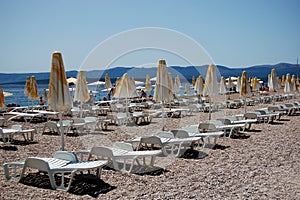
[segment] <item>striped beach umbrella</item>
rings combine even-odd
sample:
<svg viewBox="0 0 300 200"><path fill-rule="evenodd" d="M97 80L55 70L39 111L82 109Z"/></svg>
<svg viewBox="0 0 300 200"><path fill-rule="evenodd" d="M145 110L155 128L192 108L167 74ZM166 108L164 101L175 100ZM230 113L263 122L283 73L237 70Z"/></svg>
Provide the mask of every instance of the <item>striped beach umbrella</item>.
<svg viewBox="0 0 300 200"><path fill-rule="evenodd" d="M284 92L286 93L290 93L292 90L291 77L289 73L286 75L286 78L284 86Z"/></svg>
<svg viewBox="0 0 300 200"><path fill-rule="evenodd" d="M179 93L180 91L181 84L180 79L181 78L177 75L174 79L174 85L173 89L175 94Z"/></svg>
<svg viewBox="0 0 300 200"><path fill-rule="evenodd" d="M104 86L106 89L111 88L112 88L112 85L111 80L108 73L106 73L105 78L105 85Z"/></svg>
<svg viewBox="0 0 300 200"><path fill-rule="evenodd" d="M247 73L248 72L244 71L242 73L241 81L240 96L244 97L244 113L246 113L246 96L250 93L249 88L248 78Z"/></svg>
<svg viewBox="0 0 300 200"><path fill-rule="evenodd" d="M75 91L74 97L74 101L76 101L80 102L80 117L82 117L82 105L83 103L88 101L90 98L88 90L87 81L86 82L85 72L83 71L79 71L77 75L77 81Z"/></svg>
<svg viewBox="0 0 300 200"><path fill-rule="evenodd" d="M27 75L24 89L24 95L27 96L29 95L30 91L30 84L31 80L29 75L28 77Z"/></svg>
<svg viewBox="0 0 300 200"><path fill-rule="evenodd" d="M152 92L152 87L150 79L150 75L148 73L146 76L145 87L145 91L150 92Z"/></svg>
<svg viewBox="0 0 300 200"><path fill-rule="evenodd" d="M277 90L277 85L278 85L277 81L276 70L273 68L271 72L270 77L269 86L268 84L269 88L269 92L270 91L276 92Z"/></svg>

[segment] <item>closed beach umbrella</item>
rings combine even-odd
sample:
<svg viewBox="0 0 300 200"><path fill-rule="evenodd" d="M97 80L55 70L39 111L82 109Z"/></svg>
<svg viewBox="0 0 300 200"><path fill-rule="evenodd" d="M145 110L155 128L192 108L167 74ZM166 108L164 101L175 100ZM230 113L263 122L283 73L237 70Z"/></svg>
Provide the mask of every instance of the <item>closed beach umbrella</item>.
<svg viewBox="0 0 300 200"><path fill-rule="evenodd" d="M85 73L84 71L79 71L77 75L77 82L75 90L74 99L74 101L85 102L87 102L89 99L89 94L86 80Z"/></svg>
<svg viewBox="0 0 300 200"><path fill-rule="evenodd" d="M282 75L281 84L283 88L285 85L285 75Z"/></svg>
<svg viewBox="0 0 300 200"><path fill-rule="evenodd" d="M224 77L222 76L220 80L220 84L219 93L222 94L226 94L226 82Z"/></svg>
<svg viewBox="0 0 300 200"><path fill-rule="evenodd" d="M5 102L3 90L1 85L0 87L0 107L1 109L5 107Z"/></svg>
<svg viewBox="0 0 300 200"><path fill-rule="evenodd" d="M90 97L89 95L85 73L84 71L79 71L77 75L77 81L75 91L74 97L74 101L76 101L80 102L80 117L82 117L82 105L83 103L88 101Z"/></svg>
<svg viewBox="0 0 300 200"><path fill-rule="evenodd" d="M177 75L174 80L173 90L175 94L179 93L180 91L181 84L180 79L181 78Z"/></svg>
<svg viewBox="0 0 300 200"><path fill-rule="evenodd" d="M277 88L280 89L282 88L281 81L281 80L278 76L277 79Z"/></svg>
<svg viewBox="0 0 300 200"><path fill-rule="evenodd" d="M129 98L138 97L138 94L137 94L135 85L129 77L127 73L125 73L120 80L115 89L114 96L114 98Z"/></svg>
<svg viewBox="0 0 300 200"><path fill-rule="evenodd" d="M34 100L38 100L39 98L38 87L35 76L33 76L31 77L30 86L29 99Z"/></svg>
<svg viewBox="0 0 300 200"><path fill-rule="evenodd" d="M284 86L284 92L287 93L291 92L291 86L292 88L291 83L291 77L289 73L286 75L286 78Z"/></svg>
<svg viewBox="0 0 300 200"><path fill-rule="evenodd" d="M60 125L61 143L61 150L64 150L64 134L62 122L62 113L64 112L68 112L72 107L72 102L67 82L66 77L66 75L63 62L62 55L60 52L54 52L52 55L52 64L51 68L49 85L48 100L48 106L53 110L59 112Z"/></svg>
<svg viewBox="0 0 300 200"><path fill-rule="evenodd" d="M112 88L112 85L111 80L108 73L106 73L105 78L105 85L104 86L106 89L111 88Z"/></svg>
<svg viewBox="0 0 300 200"><path fill-rule="evenodd" d="M241 79L239 76L237 79L236 91L239 92L240 92L241 86Z"/></svg>
<svg viewBox="0 0 300 200"><path fill-rule="evenodd" d="M218 86L217 79L216 66L214 64L210 64L207 71L205 79L205 83L203 91L203 96L208 96L209 98L210 105L209 112L209 121L211 118L211 99L212 97L217 95L218 93Z"/></svg>
<svg viewBox="0 0 300 200"><path fill-rule="evenodd" d="M248 81L247 72L245 71L242 72L241 83L240 94L243 98L244 96L244 113L246 113L246 99L245 99L248 94L250 93L249 89L249 85Z"/></svg>
<svg viewBox="0 0 300 200"><path fill-rule="evenodd" d="M173 99L173 95L170 95L168 83L168 71L166 65L166 61L162 59L160 59L158 65L157 73L157 77L156 81L154 94L153 98L155 101L164 103L171 102Z"/></svg>
<svg viewBox="0 0 300 200"><path fill-rule="evenodd" d="M228 80L227 88L231 90L230 91L232 90L233 86L233 82L231 77L229 77Z"/></svg>
<svg viewBox="0 0 300 200"><path fill-rule="evenodd" d="M269 91L271 91L276 92L277 88L277 83L276 70L273 68L270 75L269 86Z"/></svg>
<svg viewBox="0 0 300 200"><path fill-rule="evenodd" d="M196 81L194 76L192 76L192 85L194 88L195 84Z"/></svg>
<svg viewBox="0 0 300 200"><path fill-rule="evenodd" d="M169 71L168 74L168 80L169 92L172 93L168 95L173 95L174 93L174 87L172 77L172 75Z"/></svg>
<svg viewBox="0 0 300 200"><path fill-rule="evenodd" d="M145 91L150 92L152 91L152 87L150 79L150 75L146 75L145 90Z"/></svg>
<svg viewBox="0 0 300 200"><path fill-rule="evenodd" d="M185 93L190 93L190 85L191 84L187 83L185 85Z"/></svg>
<svg viewBox="0 0 300 200"><path fill-rule="evenodd" d="M45 100L47 100L47 92L45 87L43 90L44 101Z"/></svg>
<svg viewBox="0 0 300 200"><path fill-rule="evenodd" d="M203 90L203 80L202 76L198 76L198 79L197 77L194 89L198 95L201 95Z"/></svg>
<svg viewBox="0 0 300 200"><path fill-rule="evenodd" d="M162 128L164 131L164 104L172 101L173 99L173 95L171 95L171 94L168 83L168 72L166 64L166 61L162 59L160 59L158 63L157 76L155 85L155 89L154 93L153 100L157 102L161 102L162 104Z"/></svg>
<svg viewBox="0 0 300 200"><path fill-rule="evenodd" d="M30 84L31 80L29 76L27 76L26 79L26 81L24 89L24 94L25 96L29 96L30 88Z"/></svg>
<svg viewBox="0 0 300 200"><path fill-rule="evenodd" d="M291 82L291 91L296 91L297 87L296 89L296 84L297 80L295 75L292 75Z"/></svg>

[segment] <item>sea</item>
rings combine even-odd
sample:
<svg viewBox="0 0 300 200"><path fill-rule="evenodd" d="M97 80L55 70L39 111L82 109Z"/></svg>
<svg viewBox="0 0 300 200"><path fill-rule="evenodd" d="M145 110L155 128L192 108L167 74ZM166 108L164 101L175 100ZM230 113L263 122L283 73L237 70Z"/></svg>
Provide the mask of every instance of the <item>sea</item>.
<svg viewBox="0 0 300 200"><path fill-rule="evenodd" d="M23 84L3 84L2 87L4 92L9 92L13 94L12 96L6 96L5 99L5 105L11 104L15 104L21 106L26 106L37 105L39 104L39 100L28 100L28 97L24 95L24 89L25 85ZM104 96L107 96L107 91L101 91L105 89L101 84L101 88L97 88L97 86L88 86L88 89L94 91L93 93L95 97L96 100L102 100ZM43 92L44 88L48 89L48 84L38 84L38 87L39 95L43 97L44 99ZM75 88L70 87L70 95L74 97Z"/></svg>
<svg viewBox="0 0 300 200"><path fill-rule="evenodd" d="M20 106L28 106L37 105L39 104L39 100L35 100L33 101L28 99L28 97L24 95L24 90L25 84L3 84L2 87L4 92L9 92L13 94L12 96L6 96L5 99L5 105L12 104L14 104ZM103 100L103 97L107 97L108 93L105 89L103 85L99 86L101 87L93 86L88 86L88 89L93 91L94 96L96 101L100 101ZM48 84L38 84L38 87L39 95L43 97L44 98L43 92L44 88L48 89ZM70 95L74 97L75 89L75 85L74 88L70 87ZM153 95L154 88L151 93L147 92L146 92L148 96L150 95L154 96ZM181 88L180 94L184 94L184 88ZM192 87L191 89L191 93L195 92L194 91ZM141 93L139 90L138 92L139 96ZM46 103L47 105L47 100Z"/></svg>

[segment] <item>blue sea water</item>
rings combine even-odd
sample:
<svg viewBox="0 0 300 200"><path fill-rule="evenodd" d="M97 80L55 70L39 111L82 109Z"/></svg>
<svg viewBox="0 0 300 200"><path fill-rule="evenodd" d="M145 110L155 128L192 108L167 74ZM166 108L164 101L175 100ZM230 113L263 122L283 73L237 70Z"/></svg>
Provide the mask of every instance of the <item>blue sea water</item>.
<svg viewBox="0 0 300 200"><path fill-rule="evenodd" d="M5 97L5 105L12 104L20 105L21 106L36 105L40 104L38 100L32 101L33 100L28 100L28 97L24 95L24 90L25 84L5 84L7 85L2 85L3 91L12 93L14 95ZM97 91L98 92L94 94L96 101L101 100L102 100L105 95L107 98L107 92L105 91L101 91L105 89L103 85L101 85L98 89L97 86L88 86L88 89L93 91ZM38 84L38 89L40 97L41 96L43 96L43 92L44 88L48 89L48 84ZM74 85L74 90L69 92L70 93L72 97L75 91L75 87ZM184 94L184 88L182 88L180 92L180 94ZM191 89L191 93L195 92L193 91L195 90ZM151 94L153 97L153 91ZM47 100L46 103L47 105Z"/></svg>
<svg viewBox="0 0 300 200"><path fill-rule="evenodd" d="M2 85L3 91L12 93L14 95L5 97L5 105L12 104L12 103L17 105L24 106L32 105L33 102L34 105L38 105L38 100L32 101L33 100L28 100L28 97L24 95L24 86L26 85L14 84L8 84L6 85ZM101 91L102 90L104 89L102 85L99 90L96 86L89 86L89 90L97 91L99 92L100 89L100 91L101 92L99 93L94 94L97 101L98 100L103 99L104 96L107 96L107 92L105 92ZM38 89L40 97L41 96L43 96L43 92L44 88L48 89L48 84L38 84ZM70 91L70 94L74 93L75 89L74 87L74 91Z"/></svg>

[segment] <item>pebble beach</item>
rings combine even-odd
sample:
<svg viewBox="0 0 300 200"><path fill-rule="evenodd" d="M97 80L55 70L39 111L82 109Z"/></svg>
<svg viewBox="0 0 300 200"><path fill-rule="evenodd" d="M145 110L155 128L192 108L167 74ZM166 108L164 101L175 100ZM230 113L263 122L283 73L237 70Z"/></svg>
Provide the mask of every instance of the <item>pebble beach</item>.
<svg viewBox="0 0 300 200"><path fill-rule="evenodd" d="M205 148L197 147L190 151L188 155L170 159L162 157L157 158L155 164L159 170L149 174L122 173L108 168L102 170L101 180L90 180L79 174L73 183L73 187L68 192L51 189L47 175L39 174L34 171L28 171L24 182L6 181L3 167L0 168L0 182L1 186L0 199L300 199L300 128L299 124L300 114L291 116L284 116L272 123L253 124L250 130L247 130L240 135L233 138L221 138L217 140L217 145L213 148ZM122 126L110 125L107 131L97 130L93 132L77 136L65 136L65 151L75 151L88 149L96 145L110 145L115 142L129 140L135 137L153 133L161 128L162 118L153 118L149 125L137 126L132 125ZM17 141L10 143L0 143L0 164L16 161L24 160L28 157L52 157L54 152L60 150L60 136L53 134L36 134L33 143L24 143L21 138L16 137ZM165 118L165 130L177 129L207 120L207 113L199 112L193 112L192 114L179 118ZM232 109L225 108L213 113L213 117L219 115L236 115L244 112L244 108ZM260 104L247 107L248 111L270 106L272 104ZM29 128L40 124L18 122ZM10 121L5 128L9 127L16 122ZM281 104L286 102L277 102L274 104ZM300 98L289 101L296 101Z"/></svg>

